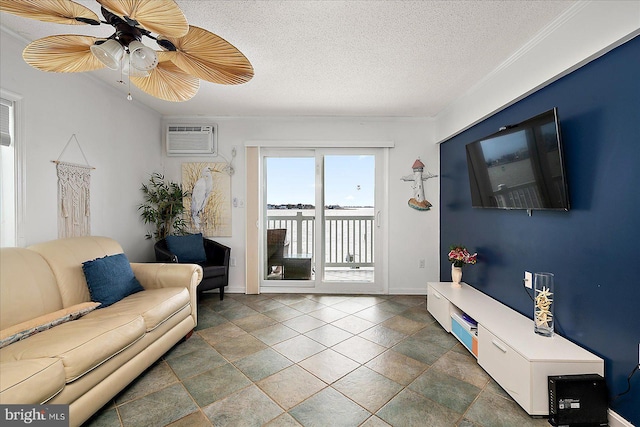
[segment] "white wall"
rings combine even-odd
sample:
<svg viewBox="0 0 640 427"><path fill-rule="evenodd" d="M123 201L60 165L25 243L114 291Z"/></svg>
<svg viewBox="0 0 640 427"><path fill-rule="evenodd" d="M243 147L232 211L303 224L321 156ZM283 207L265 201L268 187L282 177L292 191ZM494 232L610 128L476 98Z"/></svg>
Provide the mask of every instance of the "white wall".
<svg viewBox="0 0 640 427"><path fill-rule="evenodd" d="M165 120L173 122L210 122L218 124L218 151L230 160L232 148L237 147L237 156L234 161L236 172L232 178L232 197L246 200L244 142L262 140L289 141L295 140L338 141L394 141L395 147L390 150L389 172L389 271L390 283L389 294L407 293L424 294L427 280L439 280L439 179L429 179L425 185L426 198L434 205L430 211L420 212L406 206L413 194L410 183L401 181L400 177L411 173L414 160L418 157L424 162L427 170L437 174L439 169L439 146L428 143L434 139L432 122L427 119L320 118L238 118L220 117L178 118L172 117ZM237 267L231 269L229 292L245 292L245 215L244 208L232 208L232 237L215 239L232 248L232 255L237 261ZM165 157L163 169L168 179L180 181L182 163L196 161L223 161L221 157ZM419 268L419 259L426 259L425 269Z"/></svg>
<svg viewBox="0 0 640 427"><path fill-rule="evenodd" d="M142 201L140 186L153 171L164 173L169 180L181 181L181 162L208 160L204 158L166 157L162 148L162 117L137 102L128 102L121 93L84 74L43 73L30 67L20 57L26 43L2 31L1 36L0 87L22 96L23 117L22 134L26 149L24 245L28 245L57 238L57 180L55 166L51 161L58 158L71 136L75 134L90 164L95 167L91 179L92 234L110 236L119 241L132 261L153 261L152 242L144 239L146 229L139 217L137 207ZM219 126L219 151L229 159L233 145L238 148L234 162L236 172L232 179L232 195L245 200L244 142L250 140L370 140L394 141L395 147L390 152L389 194L389 261L390 293L424 293L427 280L438 280L439 262L439 179L431 179L425 183L426 198L434 205L431 211L419 212L408 207L407 202L412 195L411 184L400 180L401 176L410 174L413 161L419 156L429 171L437 174L439 167L439 146L428 143L434 139L432 122L426 119L314 118L212 118ZM230 292L245 292L245 228L244 208L232 208L232 237L218 239L231 247L238 266L231 270ZM61 160L79 163L85 162L73 141ZM419 259L426 259L425 269L419 268Z"/></svg>
<svg viewBox="0 0 640 427"><path fill-rule="evenodd" d="M29 66L22 60L21 53L26 43L3 31L0 35L2 58L0 62L0 87L22 96L22 141L26 146L25 179L25 192L26 206L23 244L28 245L57 238L57 181L55 165L51 161L58 158L71 136L75 133L89 163L94 167L91 178L91 194L92 234L109 236L118 240L132 261L149 260L152 253L152 242L144 240L145 231L136 208L142 202L141 183L148 178L148 174L158 169L161 163L161 116L136 102L127 101L122 94L84 74L44 73ZM76 144L72 142L61 160L77 163L85 163Z"/></svg>
<svg viewBox="0 0 640 427"><path fill-rule="evenodd" d="M621 0L597 1L583 1L577 2L565 12L544 28L530 41L463 95L437 114L434 121L436 125L434 142L441 142L455 135L545 86L553 82L629 40L640 33L640 2Z"/></svg>

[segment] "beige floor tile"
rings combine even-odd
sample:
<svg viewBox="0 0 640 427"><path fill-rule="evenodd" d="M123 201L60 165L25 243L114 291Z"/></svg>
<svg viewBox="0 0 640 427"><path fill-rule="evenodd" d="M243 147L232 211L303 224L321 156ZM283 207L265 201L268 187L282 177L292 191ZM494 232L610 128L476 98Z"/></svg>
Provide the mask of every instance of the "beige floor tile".
<svg viewBox="0 0 640 427"><path fill-rule="evenodd" d="M297 363L325 349L325 346L305 336L301 335L274 345L272 348L291 360Z"/></svg>
<svg viewBox="0 0 640 427"><path fill-rule="evenodd" d="M446 353L432 365L432 368L443 372L454 377L467 382L479 388L483 388L490 380L490 376L478 365L474 357L469 354L467 355L452 351Z"/></svg>
<svg viewBox="0 0 640 427"><path fill-rule="evenodd" d="M365 363L374 358L387 349L387 348L358 336L354 336L332 347L332 349L360 363Z"/></svg>
<svg viewBox="0 0 640 427"><path fill-rule="evenodd" d="M232 322L245 331L250 332L270 326L279 322L263 314L257 314L255 315L249 316L239 319Z"/></svg>
<svg viewBox="0 0 640 427"><path fill-rule="evenodd" d="M344 330L330 324L328 324L318 328L314 329L304 334L308 337L328 347L330 347L349 338L350 338L354 335Z"/></svg>
<svg viewBox="0 0 640 427"><path fill-rule="evenodd" d="M359 334L360 337L364 338L386 347L391 347L395 345L407 337L407 334L402 333L398 331L391 329L381 325L377 325Z"/></svg>
<svg viewBox="0 0 640 427"><path fill-rule="evenodd" d="M371 427L405 426L452 427L491 427L495 426L542 427L547 421L529 417L485 372L452 335L443 330L426 309L423 296L267 294L255 295L228 294L222 302L216 293L202 297L199 303L199 328L192 337L174 346L156 364L85 423L82 427L136 427L145 425L157 427L267 426L272 427L352 426Z"/></svg>
<svg viewBox="0 0 640 427"><path fill-rule="evenodd" d="M215 344L214 347L221 355L231 362L238 360L253 354L268 347L259 340L251 335L247 334Z"/></svg>
<svg viewBox="0 0 640 427"><path fill-rule="evenodd" d="M330 349L327 349L300 362L299 365L316 376L328 384L333 383L345 375L359 367L360 364Z"/></svg>
<svg viewBox="0 0 640 427"><path fill-rule="evenodd" d="M247 334L247 332L230 322L228 322L223 324L202 330L197 333L207 342L211 345L214 345L221 342Z"/></svg>
<svg viewBox="0 0 640 427"><path fill-rule="evenodd" d="M426 325L425 323L414 321L400 315L388 319L381 324L386 327L397 331L402 333L406 335L410 335L424 328Z"/></svg>
<svg viewBox="0 0 640 427"><path fill-rule="evenodd" d="M376 325L374 323L367 320L353 315L349 315L338 320L332 322L331 324L347 331L353 334L358 334Z"/></svg>
<svg viewBox="0 0 640 427"><path fill-rule="evenodd" d="M403 386L372 370L366 367L362 366L334 383L333 387L369 411L374 413L385 404L401 390Z"/></svg>
<svg viewBox="0 0 640 427"><path fill-rule="evenodd" d="M314 317L305 314L285 321L282 323L286 326L300 333L305 333L309 331L320 327L326 325L326 322Z"/></svg>
<svg viewBox="0 0 640 427"><path fill-rule="evenodd" d="M430 366L389 349L388 350L366 364L366 366L375 371L400 384L405 386L409 384Z"/></svg>
<svg viewBox="0 0 640 427"><path fill-rule="evenodd" d="M279 372L256 383L262 390L275 401L287 410L298 404L327 386L328 385L305 370L298 366L294 365Z"/></svg>

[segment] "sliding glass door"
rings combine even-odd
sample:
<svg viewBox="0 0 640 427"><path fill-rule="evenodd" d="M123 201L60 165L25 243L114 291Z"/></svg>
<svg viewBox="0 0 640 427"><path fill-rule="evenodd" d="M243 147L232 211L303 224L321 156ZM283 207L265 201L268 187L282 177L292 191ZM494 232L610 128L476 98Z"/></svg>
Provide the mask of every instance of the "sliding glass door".
<svg viewBox="0 0 640 427"><path fill-rule="evenodd" d="M313 151L278 152L263 158L264 172L263 198L264 224L264 259L263 278L267 285L282 285L281 281L297 281L296 286L311 286L311 282L315 277L315 249L314 245L316 192L315 155Z"/></svg>
<svg viewBox="0 0 640 427"><path fill-rule="evenodd" d="M342 282L346 281L372 283L375 277L375 193L375 155L371 154L358 155L344 154L332 154L323 156L324 165L323 218L322 228L324 261L323 270L323 281Z"/></svg>
<svg viewBox="0 0 640 427"><path fill-rule="evenodd" d="M384 149L344 149L286 150L264 149L263 154L263 228L263 269L261 286L273 291L278 288L290 292L298 288L312 288L315 292L338 293L382 293L385 288L384 238L382 221L384 208Z"/></svg>

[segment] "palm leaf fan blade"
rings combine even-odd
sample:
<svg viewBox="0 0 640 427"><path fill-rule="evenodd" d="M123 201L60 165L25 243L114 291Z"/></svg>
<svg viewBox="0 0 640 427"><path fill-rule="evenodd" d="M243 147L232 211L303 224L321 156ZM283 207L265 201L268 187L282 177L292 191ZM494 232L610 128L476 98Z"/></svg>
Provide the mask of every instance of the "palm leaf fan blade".
<svg viewBox="0 0 640 427"><path fill-rule="evenodd" d="M90 48L98 39L90 36L72 35L55 35L33 41L23 50L23 58L29 65L42 71L53 72L79 72L92 71L106 67L91 53Z"/></svg>
<svg viewBox="0 0 640 427"><path fill-rule="evenodd" d="M87 23L76 20L76 18L81 18L94 21L99 23L99 17L92 11L88 8L84 6L69 0L0 0L0 10L9 13L19 16L39 20L45 22L49 22L72 25L83 25Z"/></svg>
<svg viewBox="0 0 640 427"><path fill-rule="evenodd" d="M159 62L157 67L153 69L148 77L130 77L131 82L137 87L146 93L157 98L173 102L181 102L191 99L197 92L199 88L199 82L198 78L187 74L170 61Z"/></svg>
<svg viewBox="0 0 640 427"><path fill-rule="evenodd" d="M222 38L202 28L190 26L187 35L181 38L173 39L167 36L160 36L159 39L167 39L176 46L177 53L172 61L179 67L186 72L204 80L220 84L241 84L249 81L254 76L253 67L247 58L234 46Z"/></svg>
<svg viewBox="0 0 640 427"><path fill-rule="evenodd" d="M137 22L141 26L145 29L154 33L165 34L174 37L182 37L187 33L189 26L186 18L177 4L172 0L166 0L162 1L154 0L97 0L104 8L121 17L126 17Z"/></svg>

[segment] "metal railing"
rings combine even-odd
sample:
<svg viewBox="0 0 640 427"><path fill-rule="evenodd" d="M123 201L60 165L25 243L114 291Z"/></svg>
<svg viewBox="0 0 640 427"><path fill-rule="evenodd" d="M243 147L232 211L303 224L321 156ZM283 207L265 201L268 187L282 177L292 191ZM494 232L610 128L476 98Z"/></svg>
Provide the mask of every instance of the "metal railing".
<svg viewBox="0 0 640 427"><path fill-rule="evenodd" d="M374 266L374 216L331 215L325 217L325 267L349 267L354 268ZM305 215L300 211L293 215L267 215L267 229L282 228L287 228L287 238L285 249L286 255L301 254L314 254L315 216L311 215Z"/></svg>
<svg viewBox="0 0 640 427"><path fill-rule="evenodd" d="M541 186L534 181L510 187L500 187L494 191L496 203L498 207L515 208L543 208L545 205L559 208L563 207L561 200L562 196L565 192L563 187L564 183L559 176L549 182L548 191L542 191Z"/></svg>

